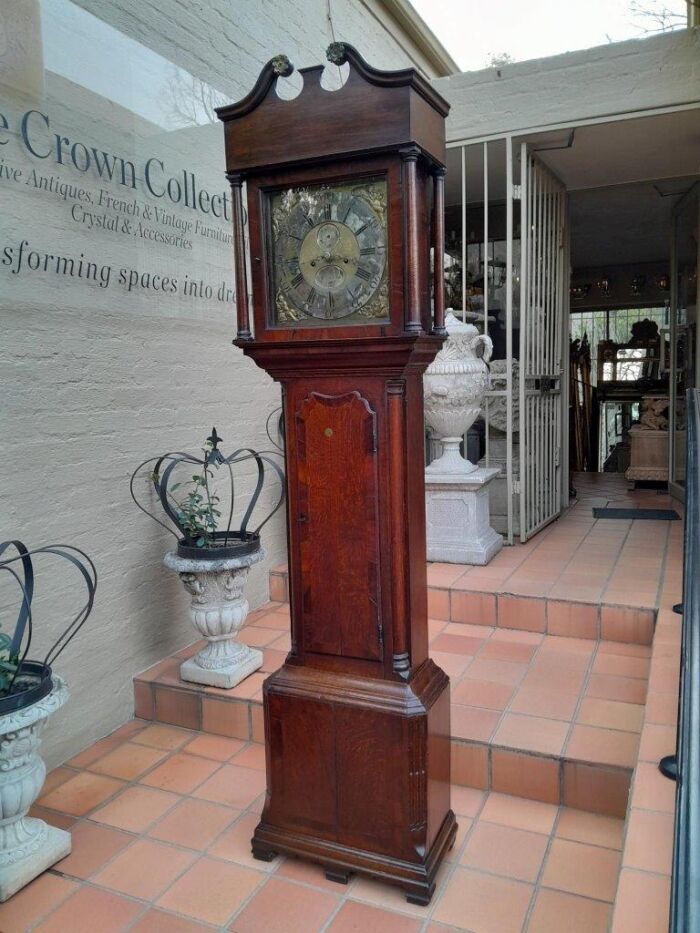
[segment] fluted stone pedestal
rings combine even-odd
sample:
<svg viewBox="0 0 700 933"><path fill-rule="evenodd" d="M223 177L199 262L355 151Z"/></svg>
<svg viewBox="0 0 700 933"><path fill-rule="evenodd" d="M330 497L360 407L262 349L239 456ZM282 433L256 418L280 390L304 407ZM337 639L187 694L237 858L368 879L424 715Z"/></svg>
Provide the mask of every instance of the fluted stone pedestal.
<svg viewBox="0 0 700 933"><path fill-rule="evenodd" d="M443 473L427 470L425 475L426 497L427 554L428 561L481 565L486 565L503 546L503 539L490 525L488 486L499 473L499 468L483 468L479 467L468 473Z"/></svg>
<svg viewBox="0 0 700 933"><path fill-rule="evenodd" d="M37 818L28 817L27 812L41 792L46 774L45 765L39 753L42 733L49 717L64 704L68 697L68 690L63 680L54 674L54 687L51 693L31 706L0 716L0 903L5 901L39 875L71 852L71 834L65 830L54 827Z"/></svg>
<svg viewBox="0 0 700 933"><path fill-rule="evenodd" d="M183 558L169 551L164 558L165 565L178 573L185 589L191 596L190 618L197 633L207 641L207 645L193 657L183 662L179 672L183 680L230 690L263 665L263 655L259 649L250 647L237 640L237 634L243 626L248 615L249 605L242 593L250 566L264 558L264 552L260 549L253 553L239 557L212 560Z"/></svg>

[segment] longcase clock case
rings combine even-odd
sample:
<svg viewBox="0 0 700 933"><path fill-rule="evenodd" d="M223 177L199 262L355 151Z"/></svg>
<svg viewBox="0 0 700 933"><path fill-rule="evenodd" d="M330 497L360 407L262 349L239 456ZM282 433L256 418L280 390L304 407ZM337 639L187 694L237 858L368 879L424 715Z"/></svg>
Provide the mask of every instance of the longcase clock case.
<svg viewBox="0 0 700 933"><path fill-rule="evenodd" d="M329 878L343 882L353 870L402 886L409 900L427 904L433 892L438 864L455 839L456 824L449 797L450 765L449 681L428 656L422 374L440 348L444 336L442 262L430 271L430 248L442 256L445 103L413 69L385 73L369 67L352 47L337 43L328 50L332 62L351 66L346 84L331 93L320 86L322 67L303 69L304 89L295 100L283 100L274 92L277 79L290 73L291 65L282 55L268 63L247 99L218 111L225 124L227 171L232 185L239 348L281 383L284 411L292 647L282 668L266 680L264 688L267 792L263 815L252 839L253 855L264 860L288 852L322 863ZM361 310L344 318L279 317L270 234L270 195L280 189L358 182L386 178L387 313L379 322ZM338 264L338 280L350 273L330 248L318 261ZM244 250L244 184L247 191L250 256ZM251 268L253 333L248 299L247 268Z"/></svg>

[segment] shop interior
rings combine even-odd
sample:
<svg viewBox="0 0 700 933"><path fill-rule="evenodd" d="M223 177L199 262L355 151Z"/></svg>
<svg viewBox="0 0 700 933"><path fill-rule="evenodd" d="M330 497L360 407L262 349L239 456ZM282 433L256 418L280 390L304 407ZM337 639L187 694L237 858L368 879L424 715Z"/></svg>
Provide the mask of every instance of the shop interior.
<svg viewBox="0 0 700 933"><path fill-rule="evenodd" d="M561 321L561 393L563 414L559 428L560 462L570 474L585 471L624 474L631 483L669 485L676 495L683 497L686 388L699 384L697 291L700 148L700 111L680 110L533 134L521 139L502 139L450 148L446 192L446 285L448 306L493 338L491 403L465 441L470 460L498 459L498 435L511 435L512 488L518 493L518 370L521 351L520 302L530 302L530 317L543 313L533 292L533 268L553 262L551 255L564 256L566 289L554 312ZM566 216L559 225L536 206L524 186L523 141L552 182L566 189ZM548 222L542 243L531 248L529 285L521 288L521 215L529 210L529 230ZM502 421L505 373L510 367L513 404L509 423ZM498 527L499 503L491 505ZM517 534L517 507L510 532Z"/></svg>

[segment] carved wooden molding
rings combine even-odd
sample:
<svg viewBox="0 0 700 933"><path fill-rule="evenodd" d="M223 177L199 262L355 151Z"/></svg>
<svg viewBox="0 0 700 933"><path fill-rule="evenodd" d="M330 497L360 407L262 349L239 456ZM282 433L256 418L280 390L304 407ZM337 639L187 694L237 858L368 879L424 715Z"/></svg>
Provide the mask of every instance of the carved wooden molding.
<svg viewBox="0 0 700 933"><path fill-rule="evenodd" d="M353 70L369 83L375 86L392 88L403 87L410 87L437 111L443 117L448 116L450 105L419 72L412 68L388 71L378 69L368 64L354 47L347 43L338 42L330 44L325 55L330 63L341 65L347 62ZM265 99L279 77L288 77L293 73L294 67L286 56L279 55L274 57L264 65L252 90L240 101L216 108L216 115L223 121L240 118L255 110ZM322 66L311 66L310 68L298 69L300 73L308 74L322 71ZM342 93L342 88L331 93Z"/></svg>
<svg viewBox="0 0 700 933"><path fill-rule="evenodd" d="M426 767L426 742L424 738L424 720L417 718L413 718L408 721L409 737L408 743L410 752L409 769L409 823L411 831L415 832L424 828L427 822L426 801L426 784L427 780Z"/></svg>
<svg viewBox="0 0 700 933"><path fill-rule="evenodd" d="M368 82L374 85L384 87L393 87L410 86L438 111L444 117L448 116L450 105L432 86L422 75L412 68L390 71L380 70L368 64L354 47L348 43L337 42L331 44L328 48L326 54L327 59L334 64L341 65L347 62Z"/></svg>

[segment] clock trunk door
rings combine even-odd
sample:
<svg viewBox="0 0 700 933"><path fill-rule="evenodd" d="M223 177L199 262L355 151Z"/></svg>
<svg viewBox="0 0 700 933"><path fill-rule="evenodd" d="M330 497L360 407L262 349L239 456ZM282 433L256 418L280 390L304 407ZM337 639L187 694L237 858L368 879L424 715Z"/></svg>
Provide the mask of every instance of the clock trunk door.
<svg viewBox="0 0 700 933"><path fill-rule="evenodd" d="M382 656L382 634L379 597L379 527L376 437L376 414L358 391L335 396L311 393L301 402L296 415L298 487L298 522L301 563L301 606L304 649L309 652L379 661Z"/></svg>

